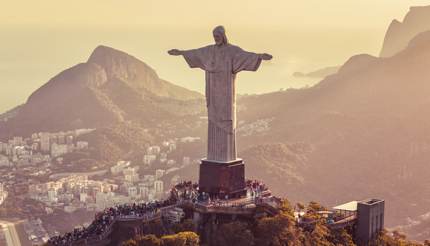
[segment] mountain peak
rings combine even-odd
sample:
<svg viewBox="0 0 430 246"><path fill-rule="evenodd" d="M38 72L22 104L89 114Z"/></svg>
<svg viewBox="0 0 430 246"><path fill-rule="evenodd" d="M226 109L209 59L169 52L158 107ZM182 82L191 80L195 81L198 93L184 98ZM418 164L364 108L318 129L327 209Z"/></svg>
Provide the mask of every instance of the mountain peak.
<svg viewBox="0 0 430 246"><path fill-rule="evenodd" d="M430 5L426 5L428 6L412 6L409 8L409 12L406 17L407 18L410 14L414 14L422 12L423 13L428 13L429 10L430 12Z"/></svg>
<svg viewBox="0 0 430 246"><path fill-rule="evenodd" d="M430 5L428 6L416 6L410 7L409 12L405 16L402 22L397 20L393 20L387 30L381 52L380 53L380 57L390 57L405 49L410 41L418 34L425 31L430 30Z"/></svg>
<svg viewBox="0 0 430 246"><path fill-rule="evenodd" d="M164 97L168 97L178 99L202 98L199 93L191 92L185 89L172 84L159 78L155 70L142 61L133 56L128 54L125 52L103 45L99 45L92 53L86 63L96 64L106 71L107 80L113 83L119 83L126 84L127 86L132 88L140 93L149 92L154 95Z"/></svg>
<svg viewBox="0 0 430 246"><path fill-rule="evenodd" d="M391 30L396 28L402 24L403 23L396 19L393 19L389 26L388 30Z"/></svg>
<svg viewBox="0 0 430 246"><path fill-rule="evenodd" d="M92 53L87 62L78 64L61 72L35 91L29 98L17 115L0 125L0 139L16 135L26 136L34 132L64 130L80 128L97 128L112 124L117 124L125 120L129 121L146 122L143 124L151 124L155 119L170 118L176 115L193 114L202 110L202 95L173 84L159 78L154 69L138 59L122 51L106 46L100 45ZM189 104L189 109L183 106Z"/></svg>
<svg viewBox="0 0 430 246"><path fill-rule="evenodd" d="M353 56L347 60L339 70L340 73L351 73L359 71L363 69L365 69L370 66L377 62L378 58L375 57L368 54L361 54Z"/></svg>
<svg viewBox="0 0 430 246"><path fill-rule="evenodd" d="M125 52L103 45L100 45L94 49L87 62L90 63L94 63L102 67L106 72L108 79L119 79L123 81L127 81L131 82L134 81L147 82L151 80L159 80L158 76L154 70L146 64L133 56L128 54Z"/></svg>
<svg viewBox="0 0 430 246"><path fill-rule="evenodd" d="M97 63L102 59L110 58L117 59L128 59L132 58L137 59L132 56L128 54L125 52L103 45L98 45L93 51L90 56L88 60L88 62Z"/></svg>

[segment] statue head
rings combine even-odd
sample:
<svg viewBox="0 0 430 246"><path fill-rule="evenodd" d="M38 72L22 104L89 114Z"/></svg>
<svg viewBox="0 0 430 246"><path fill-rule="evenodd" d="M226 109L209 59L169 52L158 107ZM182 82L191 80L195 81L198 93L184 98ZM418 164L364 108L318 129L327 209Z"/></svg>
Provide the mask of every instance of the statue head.
<svg viewBox="0 0 430 246"><path fill-rule="evenodd" d="M219 46L223 45L228 44L228 40L226 36L225 29L223 26L216 26L213 31L213 35L215 42L215 44Z"/></svg>

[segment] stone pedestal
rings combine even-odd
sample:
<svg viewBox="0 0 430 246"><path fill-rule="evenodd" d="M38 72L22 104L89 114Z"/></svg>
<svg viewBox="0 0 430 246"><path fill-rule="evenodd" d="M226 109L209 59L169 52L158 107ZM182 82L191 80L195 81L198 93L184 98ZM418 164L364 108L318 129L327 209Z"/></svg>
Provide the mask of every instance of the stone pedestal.
<svg viewBox="0 0 430 246"><path fill-rule="evenodd" d="M222 162L203 159L200 164L199 187L200 192L208 193L212 196L218 196L219 198L232 197L238 197L246 194L245 185L245 168L244 163L242 159L237 159L233 161L226 162Z"/></svg>

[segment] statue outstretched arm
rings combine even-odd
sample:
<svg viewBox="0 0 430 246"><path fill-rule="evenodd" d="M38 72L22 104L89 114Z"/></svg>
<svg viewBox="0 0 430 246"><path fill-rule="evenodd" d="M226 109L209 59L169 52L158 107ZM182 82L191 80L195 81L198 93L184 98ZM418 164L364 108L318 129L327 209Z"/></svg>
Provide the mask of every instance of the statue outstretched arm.
<svg viewBox="0 0 430 246"><path fill-rule="evenodd" d="M261 53L263 54L259 54L259 57L263 60L270 60L274 57L272 55L265 53Z"/></svg>
<svg viewBox="0 0 430 246"><path fill-rule="evenodd" d="M235 54L233 57L233 67L232 71L233 73L237 73L243 71L254 71L258 70L262 60L270 60L274 57L272 55L265 53L259 53L249 52L244 50L239 47L236 46L234 49Z"/></svg>
<svg viewBox="0 0 430 246"><path fill-rule="evenodd" d="M210 54L209 49L210 51L210 46L209 46L204 47L195 49L185 50L172 49L168 51L168 54L175 56L179 56L182 55L189 66L189 67L194 68L200 68L204 70L206 69L206 61L209 60Z"/></svg>
<svg viewBox="0 0 430 246"><path fill-rule="evenodd" d="M176 49L172 49L168 51L168 53L169 55L178 56L183 54L183 51L181 50Z"/></svg>
<svg viewBox="0 0 430 246"><path fill-rule="evenodd" d="M249 52L244 50L237 46L233 48L235 53L233 57L233 67L232 71L233 73L237 73L243 71L254 71L258 70L262 60L270 60L273 58L272 55L265 53L259 53Z"/></svg>

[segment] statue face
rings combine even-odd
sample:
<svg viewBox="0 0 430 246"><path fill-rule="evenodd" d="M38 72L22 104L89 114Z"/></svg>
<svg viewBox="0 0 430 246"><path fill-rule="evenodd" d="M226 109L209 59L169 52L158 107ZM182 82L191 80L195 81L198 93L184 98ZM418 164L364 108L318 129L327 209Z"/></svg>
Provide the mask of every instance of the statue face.
<svg viewBox="0 0 430 246"><path fill-rule="evenodd" d="M218 33L214 33L213 35L214 39L216 45L222 45L223 43L223 37L222 35Z"/></svg>

